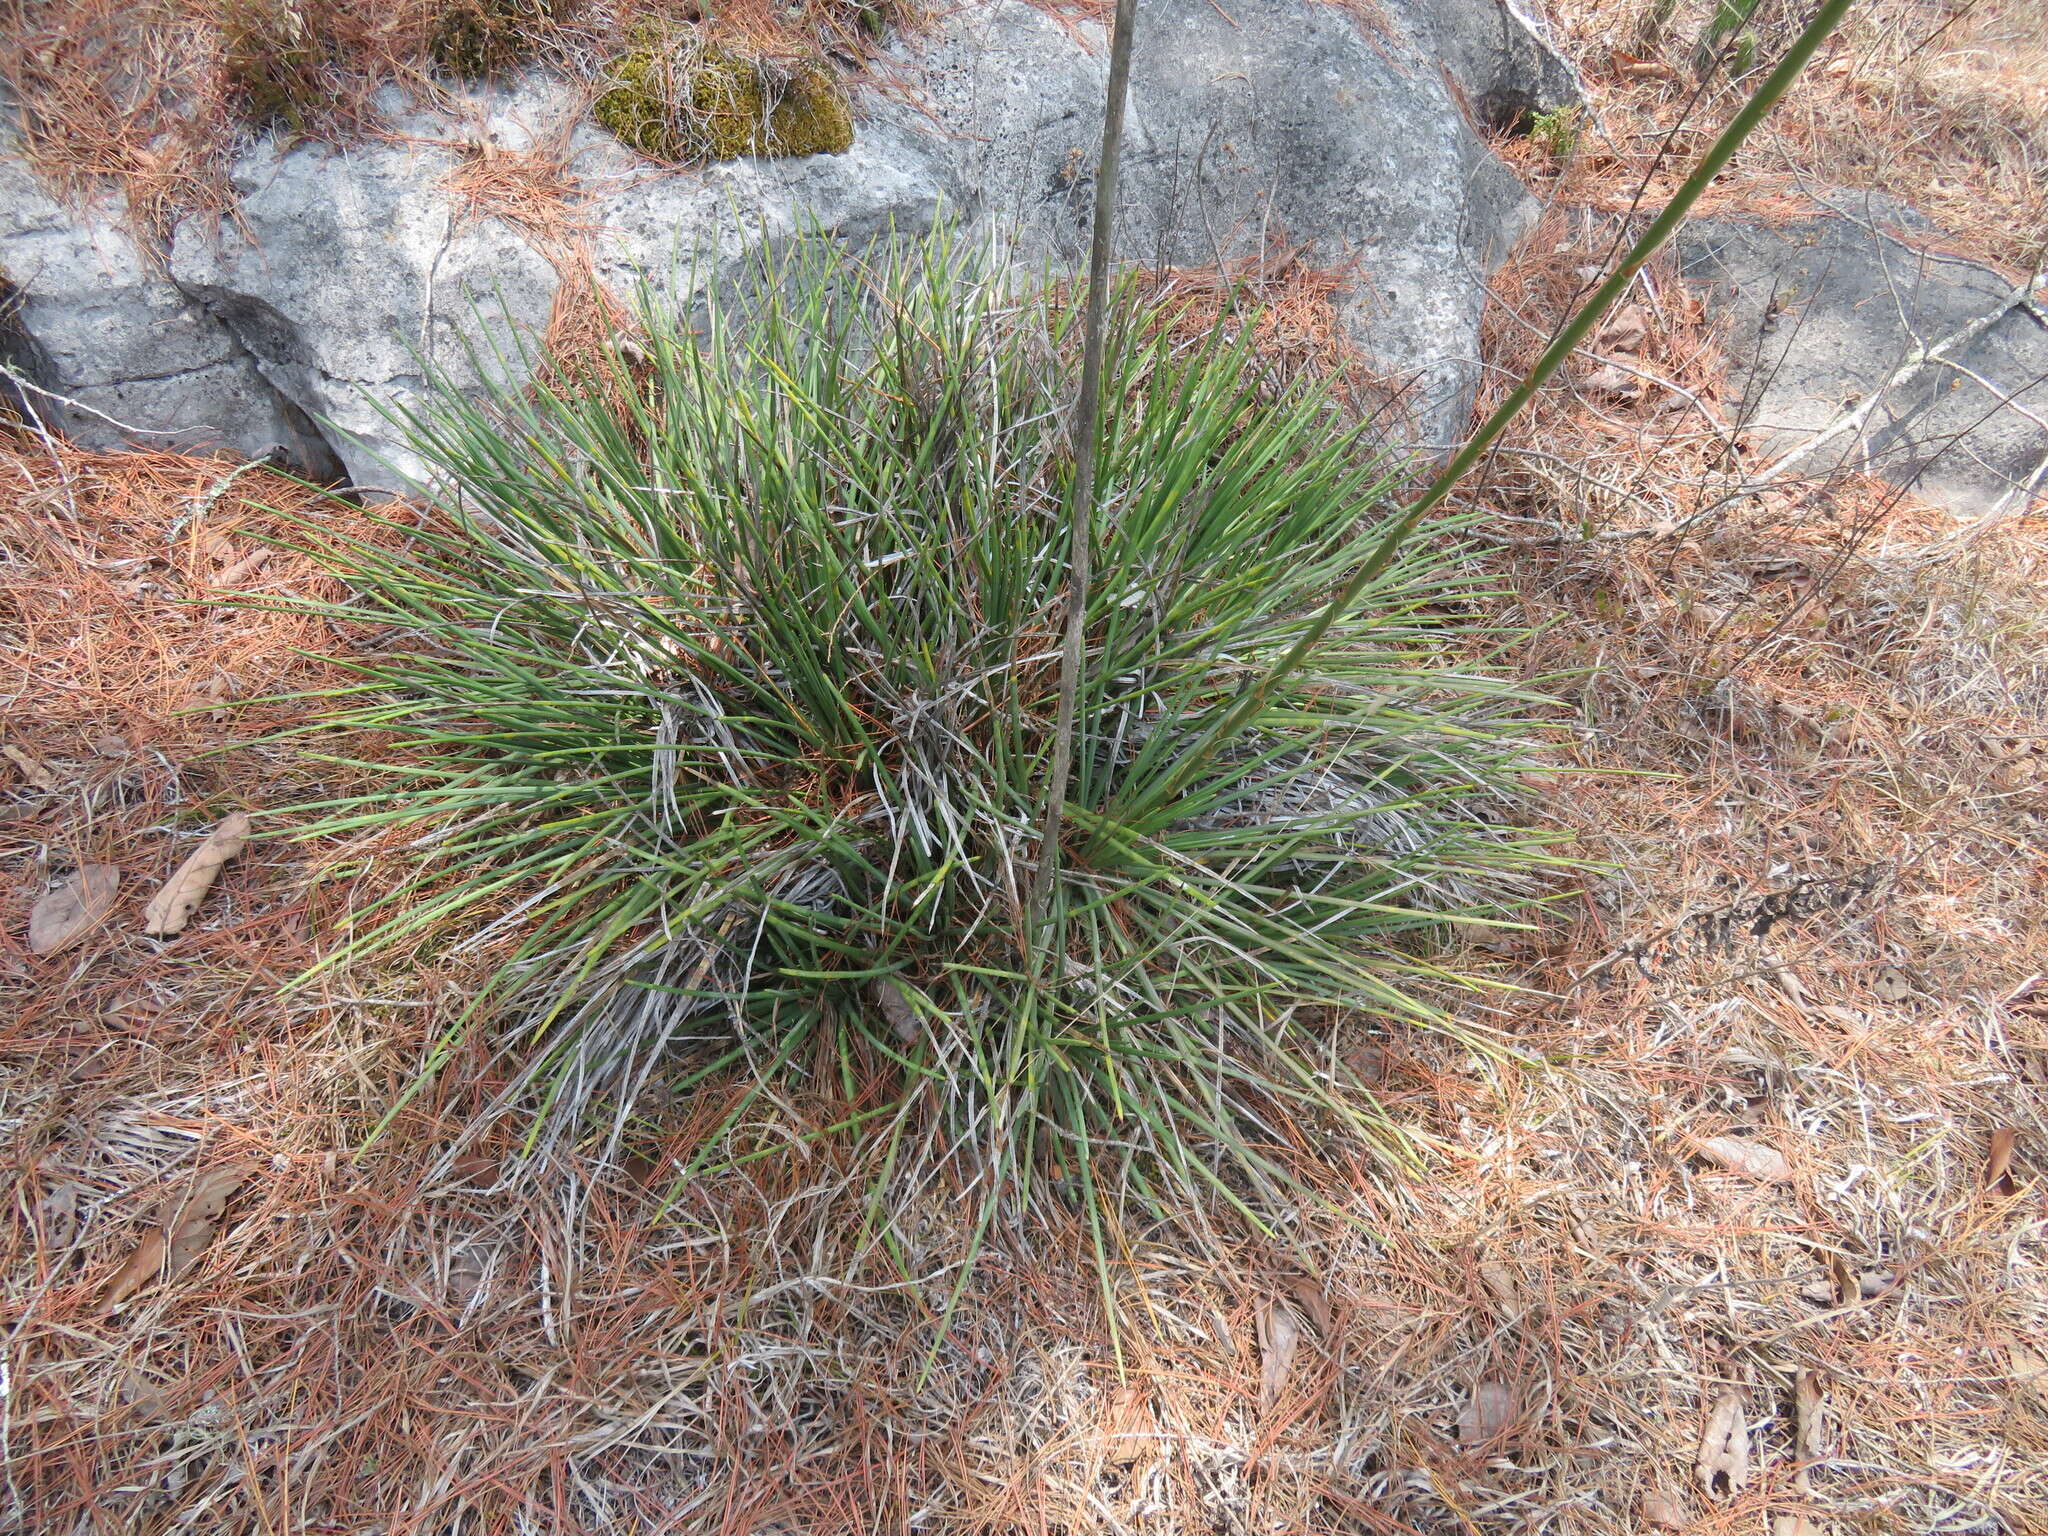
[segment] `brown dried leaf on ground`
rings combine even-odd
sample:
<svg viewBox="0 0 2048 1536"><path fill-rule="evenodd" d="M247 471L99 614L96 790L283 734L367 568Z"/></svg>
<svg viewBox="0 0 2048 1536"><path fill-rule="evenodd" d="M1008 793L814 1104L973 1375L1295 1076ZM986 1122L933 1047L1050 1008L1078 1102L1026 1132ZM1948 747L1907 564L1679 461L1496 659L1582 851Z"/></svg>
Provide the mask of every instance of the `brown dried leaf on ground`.
<svg viewBox="0 0 2048 1536"><path fill-rule="evenodd" d="M1820 1422L1823 1392L1819 1374L1810 1370L1800 1370L1795 1379L1795 1421L1794 1450L1800 1464L1794 1474L1794 1488L1802 1499L1811 1498L1811 1464L1821 1456ZM1772 1522L1772 1536L1823 1536L1828 1528L1811 1514L1802 1511L1776 1515Z"/></svg>
<svg viewBox="0 0 2048 1536"><path fill-rule="evenodd" d="M184 862L150 901L145 911L145 933L152 937L167 937L181 933L222 868L242 851L247 841L251 818L239 810L225 818Z"/></svg>
<svg viewBox="0 0 2048 1536"><path fill-rule="evenodd" d="M1306 1276L1299 1276L1288 1282L1286 1289L1289 1297L1302 1316L1327 1337L1333 1325L1332 1314L1324 1288L1313 1279Z"/></svg>
<svg viewBox="0 0 2048 1536"><path fill-rule="evenodd" d="M1509 1384L1496 1378L1485 1378L1476 1383L1459 1419L1458 1428L1460 1443L1469 1449L1485 1446L1499 1439L1513 1427L1519 1416L1519 1408L1515 1392Z"/></svg>
<svg viewBox="0 0 2048 1536"><path fill-rule="evenodd" d="M54 790L57 786L56 777L48 768L32 756L14 745L0 745L0 754L4 756L18 768L24 778L32 787L43 790Z"/></svg>
<svg viewBox="0 0 2048 1536"><path fill-rule="evenodd" d="M1691 1523L1676 1500L1668 1494L1652 1491L1642 1496L1641 1511L1643 1522L1648 1526L1676 1530L1684 1529Z"/></svg>
<svg viewBox="0 0 2048 1536"><path fill-rule="evenodd" d="M2017 1188L2011 1170L2017 1135L2012 1127L2001 1127L1992 1132L1988 1143L1984 1182L1987 1192L2005 1195L2015 1193Z"/></svg>
<svg viewBox="0 0 2048 1536"><path fill-rule="evenodd" d="M250 1172L244 1165L230 1164L198 1174L187 1191L167 1198L152 1219L151 1227L119 1271L108 1282L102 1297L103 1310L110 1313L133 1294L160 1279L175 1280L195 1262L211 1239L228 1200L246 1180Z"/></svg>
<svg viewBox="0 0 2048 1536"><path fill-rule="evenodd" d="M1258 1309L1256 1327L1260 1361L1260 1399L1262 1410L1270 1410L1285 1393L1300 1338L1300 1325L1291 1308L1281 1299L1270 1297L1261 1301Z"/></svg>
<svg viewBox="0 0 2048 1536"><path fill-rule="evenodd" d="M52 1253L59 1252L69 1247L77 1234L77 1197L80 1190L75 1183L65 1182L54 1185L37 1204L37 1222L44 1251Z"/></svg>
<svg viewBox="0 0 2048 1536"><path fill-rule="evenodd" d="M1596 334L1593 346L1594 352L1606 354L1633 354L1640 351L1649 336L1648 316L1640 305L1630 305L1619 311L1602 325Z"/></svg>
<svg viewBox="0 0 2048 1536"><path fill-rule="evenodd" d="M2007 1344L2010 1378L2016 1391L2032 1394L2048 1403L2048 1357L2017 1340Z"/></svg>
<svg viewBox="0 0 2048 1536"><path fill-rule="evenodd" d="M921 1028L918 1016L904 989L892 979L880 978L871 984L870 993L875 1004L898 1039L907 1043L917 1038Z"/></svg>
<svg viewBox="0 0 2048 1536"><path fill-rule="evenodd" d="M121 872L111 864L89 864L80 866L67 880L51 889L33 905L29 917L28 944L32 953L43 955L56 954L100 926L114 908Z"/></svg>
<svg viewBox="0 0 2048 1536"><path fill-rule="evenodd" d="M1740 1492L1749 1483L1750 1467L1747 1425L1741 1395L1727 1391L1717 1399L1709 1415L1700 1445L1696 1467L1701 1486L1710 1495L1728 1497Z"/></svg>
<svg viewBox="0 0 2048 1536"><path fill-rule="evenodd" d="M1727 1171L1763 1182L1789 1182L1793 1176L1791 1166L1782 1153L1767 1144L1739 1137L1722 1136L1700 1139L1694 1144L1699 1154Z"/></svg>

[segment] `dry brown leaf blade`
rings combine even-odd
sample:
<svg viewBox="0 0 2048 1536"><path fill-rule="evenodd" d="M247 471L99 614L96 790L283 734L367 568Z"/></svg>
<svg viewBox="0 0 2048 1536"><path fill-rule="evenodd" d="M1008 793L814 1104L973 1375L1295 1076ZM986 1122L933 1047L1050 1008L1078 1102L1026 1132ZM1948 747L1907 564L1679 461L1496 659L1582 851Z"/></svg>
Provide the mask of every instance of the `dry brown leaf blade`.
<svg viewBox="0 0 2048 1536"><path fill-rule="evenodd" d="M153 937L168 937L181 933L223 867L246 847L250 826L250 816L238 811L225 818L202 842L155 895L145 909L145 933Z"/></svg>
<svg viewBox="0 0 2048 1536"><path fill-rule="evenodd" d="M28 942L31 952L40 955L55 954L100 926L114 908L121 873L114 864L89 864L80 866L63 884L53 887L30 909Z"/></svg>
<svg viewBox="0 0 2048 1536"><path fill-rule="evenodd" d="M77 1185L66 1182L57 1184L44 1195L37 1205L37 1219L44 1247L52 1253L69 1247L77 1234L77 1200L79 1189Z"/></svg>
<svg viewBox="0 0 2048 1536"><path fill-rule="evenodd" d="M1721 1136L1701 1139L1694 1144L1699 1154L1723 1169L1762 1182L1789 1182L1793 1176L1792 1168L1782 1153L1765 1143L1735 1136Z"/></svg>
<svg viewBox="0 0 2048 1536"><path fill-rule="evenodd" d="M1476 1383L1459 1419L1458 1428L1460 1442L1469 1450L1497 1441L1512 1428L1519 1416L1519 1408L1515 1392L1508 1383L1497 1378L1484 1378Z"/></svg>
<svg viewBox="0 0 2048 1536"><path fill-rule="evenodd" d="M2029 1392L2048 1404L2048 1357L2036 1351L2029 1346L2014 1340L2007 1343L2010 1379L2016 1389Z"/></svg>
<svg viewBox="0 0 2048 1536"><path fill-rule="evenodd" d="M1676 1500L1670 1495L1657 1491L1652 1491L1644 1494L1641 1505L1642 1520L1646 1525L1673 1530L1683 1529L1691 1523Z"/></svg>
<svg viewBox="0 0 2048 1536"><path fill-rule="evenodd" d="M1987 1150L1984 1184L1987 1191L2005 1194L2014 1193L2016 1188L2011 1172L2017 1137L2016 1131L2009 1127L2000 1127L1991 1133Z"/></svg>
<svg viewBox="0 0 2048 1536"><path fill-rule="evenodd" d="M1748 1429L1741 1394L1726 1392L1717 1399L1708 1417L1698 1453L1696 1468L1702 1488L1711 1496L1732 1497L1747 1485L1750 1474Z"/></svg>
<svg viewBox="0 0 2048 1536"><path fill-rule="evenodd" d="M13 763L32 787L47 791L57 788L57 778L46 766L20 748L8 744L0 746L0 753Z"/></svg>
<svg viewBox="0 0 2048 1536"><path fill-rule="evenodd" d="M1594 338L1593 351L1606 354L1639 352L1649 335L1649 315L1640 305L1630 305L1619 311L1602 325Z"/></svg>
<svg viewBox="0 0 2048 1536"><path fill-rule="evenodd" d="M160 1279L173 1281L191 1267L211 1240L229 1199L250 1175L247 1167L232 1164L198 1174L186 1191L161 1203L147 1232L119 1271L110 1279L102 1295L103 1307L109 1312L138 1291Z"/></svg>
<svg viewBox="0 0 2048 1536"><path fill-rule="evenodd" d="M1291 1308L1278 1298L1266 1298L1259 1305L1256 1327L1260 1359L1260 1400L1262 1410L1270 1410L1283 1396L1291 1375L1292 1365L1300 1341L1300 1326Z"/></svg>
<svg viewBox="0 0 2048 1536"><path fill-rule="evenodd" d="M111 1311L142 1288L155 1280L162 1272L165 1249L165 1235L161 1225L153 1222L151 1228L142 1238L122 1266L108 1282L102 1294L102 1303L105 1310Z"/></svg>
<svg viewBox="0 0 2048 1536"><path fill-rule="evenodd" d="M887 977L877 979L870 985L870 994L880 1012L899 1040L907 1043L916 1040L921 1030L919 1016L903 986Z"/></svg>
<svg viewBox="0 0 2048 1536"><path fill-rule="evenodd" d="M1307 1276L1300 1276L1289 1282L1287 1289L1288 1296L1306 1319L1322 1334L1329 1335L1333 1320L1327 1297L1321 1285Z"/></svg>

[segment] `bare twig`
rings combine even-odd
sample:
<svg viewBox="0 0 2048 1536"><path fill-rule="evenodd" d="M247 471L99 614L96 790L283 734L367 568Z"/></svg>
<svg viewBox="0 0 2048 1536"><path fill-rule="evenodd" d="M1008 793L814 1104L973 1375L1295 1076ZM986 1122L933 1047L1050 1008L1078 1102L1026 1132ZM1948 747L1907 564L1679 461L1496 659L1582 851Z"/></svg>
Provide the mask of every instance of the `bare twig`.
<svg viewBox="0 0 2048 1536"><path fill-rule="evenodd" d="M1860 431L1887 396L1911 382L1928 368L1946 360L1944 353L1968 346L2014 309L2031 301L2032 292L2048 279L2048 269L2037 270L1990 309L1966 322L1930 346L1915 346L1898 369L1861 402L1747 482L1743 489L1749 492L1769 485L1834 441Z"/></svg>

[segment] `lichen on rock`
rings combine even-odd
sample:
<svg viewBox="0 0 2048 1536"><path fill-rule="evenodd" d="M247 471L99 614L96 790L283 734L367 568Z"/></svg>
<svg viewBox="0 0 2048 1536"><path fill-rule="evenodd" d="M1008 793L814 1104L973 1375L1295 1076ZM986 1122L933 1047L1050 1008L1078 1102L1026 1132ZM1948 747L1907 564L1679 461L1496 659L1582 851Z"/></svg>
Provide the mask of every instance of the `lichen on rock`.
<svg viewBox="0 0 2048 1536"><path fill-rule="evenodd" d="M853 143L853 122L844 94L822 64L807 62L792 65L744 56L713 44L673 50L652 41L612 64L611 87L594 104L596 121L617 139L649 158L669 162L730 160L748 156L775 158L844 153Z"/></svg>

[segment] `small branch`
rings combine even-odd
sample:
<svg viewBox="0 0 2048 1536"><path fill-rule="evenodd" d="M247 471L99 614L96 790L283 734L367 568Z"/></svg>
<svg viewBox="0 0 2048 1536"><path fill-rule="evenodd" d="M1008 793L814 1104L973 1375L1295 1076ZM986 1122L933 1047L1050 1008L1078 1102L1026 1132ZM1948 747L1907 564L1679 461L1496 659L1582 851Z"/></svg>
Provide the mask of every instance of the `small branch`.
<svg viewBox="0 0 2048 1536"><path fill-rule="evenodd" d="M215 430L207 426L197 426L175 429L145 429L126 423L80 401L48 389L31 381L7 364L0 363L0 372L15 386L97 418L123 431L142 436L177 437L196 431Z"/></svg>
<svg viewBox="0 0 2048 1536"><path fill-rule="evenodd" d="M1995 307L1963 324L1931 346L1916 346L1897 370L1862 402L1785 455L1744 485L1745 492L1764 488L1837 439L1860 431L1887 395L1909 383L1929 367L1946 360L1945 352L1968 346L2016 308L2031 304L2033 291L2048 279L2048 268L2025 279Z"/></svg>

